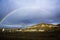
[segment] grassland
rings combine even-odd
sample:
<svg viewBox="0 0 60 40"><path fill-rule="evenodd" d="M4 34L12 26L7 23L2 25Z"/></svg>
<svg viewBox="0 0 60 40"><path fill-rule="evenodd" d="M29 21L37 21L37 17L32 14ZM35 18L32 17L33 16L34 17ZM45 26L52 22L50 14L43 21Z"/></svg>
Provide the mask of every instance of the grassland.
<svg viewBox="0 0 60 40"><path fill-rule="evenodd" d="M57 32L0 32L0 40L60 40L60 32L59 34L60 31L55 31Z"/></svg>

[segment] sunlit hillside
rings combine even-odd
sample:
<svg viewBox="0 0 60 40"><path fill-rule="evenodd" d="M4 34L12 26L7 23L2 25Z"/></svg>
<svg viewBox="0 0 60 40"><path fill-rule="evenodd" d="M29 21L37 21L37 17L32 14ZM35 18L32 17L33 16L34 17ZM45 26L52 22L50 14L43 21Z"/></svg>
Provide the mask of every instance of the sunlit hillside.
<svg viewBox="0 0 60 40"><path fill-rule="evenodd" d="M47 32L51 31L54 31L59 29L60 28L56 25L50 24L41 23L41 24L34 25L29 27L18 30L17 31L29 32L42 32L49 31Z"/></svg>
<svg viewBox="0 0 60 40"><path fill-rule="evenodd" d="M59 24L57 25L50 24L40 23L41 24L32 25L34 26L29 26L25 28L0 28L0 31L5 32L49 32L56 31L60 30L60 28Z"/></svg>

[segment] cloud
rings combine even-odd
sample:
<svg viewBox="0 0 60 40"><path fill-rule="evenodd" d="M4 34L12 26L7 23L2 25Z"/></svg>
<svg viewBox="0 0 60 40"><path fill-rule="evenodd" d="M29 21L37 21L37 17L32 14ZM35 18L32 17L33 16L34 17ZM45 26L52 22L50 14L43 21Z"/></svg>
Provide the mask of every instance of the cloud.
<svg viewBox="0 0 60 40"><path fill-rule="evenodd" d="M5 15L7 16L4 17L1 23L2 24L8 24L6 25L11 24L19 24L24 23L26 25L34 24L43 22L50 23L55 22L53 23L58 22L60 20L60 18L58 16L60 13L59 9L60 11L60 6L59 8L60 5L59 0L11 0L7 1L3 1L3 3L1 4L3 4L2 8L3 8L0 13L0 14ZM13 11L12 12L12 10L13 10ZM57 12L57 10L58 10L58 11ZM6 15L6 14L7 14L8 15ZM2 16L1 15L1 17L2 17ZM50 21L49 22L49 20L50 20ZM52 20L53 20L53 21L52 22ZM57 21L57 20L58 20L58 21Z"/></svg>
<svg viewBox="0 0 60 40"><path fill-rule="evenodd" d="M56 25L60 23L50 23Z"/></svg>

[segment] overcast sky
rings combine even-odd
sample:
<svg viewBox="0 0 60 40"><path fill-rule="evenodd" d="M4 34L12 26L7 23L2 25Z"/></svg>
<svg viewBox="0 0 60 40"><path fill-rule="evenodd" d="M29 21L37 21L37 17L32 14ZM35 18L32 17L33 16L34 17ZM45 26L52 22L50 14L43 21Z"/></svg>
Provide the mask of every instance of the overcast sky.
<svg viewBox="0 0 60 40"><path fill-rule="evenodd" d="M11 24L11 25L14 24L19 24L17 25L21 24L25 24L27 25L30 24L28 25L32 24L45 23L56 23L54 24L59 23L60 23L60 0L0 0L0 16L1 24L8 24L6 25Z"/></svg>

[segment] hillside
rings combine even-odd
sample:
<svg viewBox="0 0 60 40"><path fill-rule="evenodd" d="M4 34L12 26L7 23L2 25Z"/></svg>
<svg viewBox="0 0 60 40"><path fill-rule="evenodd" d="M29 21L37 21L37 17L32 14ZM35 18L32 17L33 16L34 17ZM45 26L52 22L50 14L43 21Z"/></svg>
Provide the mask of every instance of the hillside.
<svg viewBox="0 0 60 40"><path fill-rule="evenodd" d="M59 27L56 26L58 25L48 24L42 23L40 24L35 25L22 29L19 30L24 31L28 31L29 32L34 31L32 32L37 31L41 32L48 31L54 31L59 29L60 31Z"/></svg>

